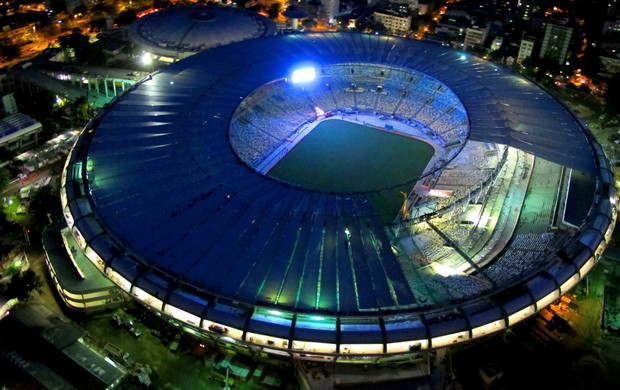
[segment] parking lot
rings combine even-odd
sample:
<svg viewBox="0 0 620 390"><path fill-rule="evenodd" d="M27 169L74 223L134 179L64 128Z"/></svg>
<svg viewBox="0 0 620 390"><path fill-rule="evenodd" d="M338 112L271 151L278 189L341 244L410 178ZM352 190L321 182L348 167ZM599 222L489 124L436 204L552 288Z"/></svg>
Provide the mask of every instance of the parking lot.
<svg viewBox="0 0 620 390"><path fill-rule="evenodd" d="M247 357L216 349L208 343L193 338L138 305L126 309L100 315L82 320L82 325L89 333L88 343L95 349L107 354L113 360L130 370L136 370L146 365L153 371L150 377L156 389L173 389L210 390L222 388L226 377L226 367L229 367L230 384L236 389L292 389L297 387L290 374L292 370L287 363L279 367L264 361L253 361Z"/></svg>

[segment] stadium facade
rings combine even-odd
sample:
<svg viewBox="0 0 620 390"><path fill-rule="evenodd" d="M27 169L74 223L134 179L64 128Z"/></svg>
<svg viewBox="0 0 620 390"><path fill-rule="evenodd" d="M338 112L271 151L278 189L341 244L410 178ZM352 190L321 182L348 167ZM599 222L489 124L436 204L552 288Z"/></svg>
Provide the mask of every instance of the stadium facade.
<svg viewBox="0 0 620 390"><path fill-rule="evenodd" d="M384 36L331 33L268 37L214 48L175 63L132 87L93 119L79 137L63 171L61 197L67 225L87 257L119 287L152 310L194 334L243 349L308 359L369 360L444 347L500 332L540 311L574 288L595 265L609 241L616 219L616 190L613 175L603 150L586 128L564 105L538 86L492 63L435 44ZM301 127L324 120L327 113L348 121L367 119L373 127L408 135L415 134L442 151L420 176L394 187L352 192L316 191L274 179L258 170L265 158L293 140ZM404 185L410 188L406 202L390 216L377 208L377 198ZM296 86L288 82L293 69L312 63L319 79L314 85ZM578 178L589 184L577 204L573 197ZM567 216L579 204L585 211ZM546 179L549 192L539 191Z"/></svg>

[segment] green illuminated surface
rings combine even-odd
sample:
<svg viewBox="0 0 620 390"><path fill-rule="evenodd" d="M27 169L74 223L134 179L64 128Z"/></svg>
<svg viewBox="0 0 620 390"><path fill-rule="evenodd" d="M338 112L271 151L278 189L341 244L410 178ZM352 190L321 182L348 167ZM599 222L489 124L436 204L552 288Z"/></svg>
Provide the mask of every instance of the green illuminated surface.
<svg viewBox="0 0 620 390"><path fill-rule="evenodd" d="M275 166L269 171L268 175L297 186L307 189L325 192L369 192L390 189L402 184L411 183L420 176L434 153L433 148L424 142L408 137L358 124L340 120L327 120L318 125Z"/></svg>

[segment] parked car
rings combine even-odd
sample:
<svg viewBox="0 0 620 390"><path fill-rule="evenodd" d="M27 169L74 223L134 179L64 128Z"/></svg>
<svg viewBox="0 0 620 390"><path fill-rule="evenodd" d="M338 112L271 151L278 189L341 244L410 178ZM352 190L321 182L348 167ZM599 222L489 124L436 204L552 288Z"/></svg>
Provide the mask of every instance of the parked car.
<svg viewBox="0 0 620 390"><path fill-rule="evenodd" d="M171 352L175 352L178 350L182 335L181 333L177 333L174 338L169 347L169 349Z"/></svg>
<svg viewBox="0 0 620 390"><path fill-rule="evenodd" d="M133 337L138 338L142 333L141 329L136 325L127 328L128 331Z"/></svg>
<svg viewBox="0 0 620 390"><path fill-rule="evenodd" d="M122 317L118 313L114 313L111 318L110 321L112 325L116 328L120 328L124 326L124 321Z"/></svg>
<svg viewBox="0 0 620 390"><path fill-rule="evenodd" d="M125 326L127 330L133 337L137 338L142 334L142 330L138 327L137 322L135 319L131 319L129 320L128 320Z"/></svg>

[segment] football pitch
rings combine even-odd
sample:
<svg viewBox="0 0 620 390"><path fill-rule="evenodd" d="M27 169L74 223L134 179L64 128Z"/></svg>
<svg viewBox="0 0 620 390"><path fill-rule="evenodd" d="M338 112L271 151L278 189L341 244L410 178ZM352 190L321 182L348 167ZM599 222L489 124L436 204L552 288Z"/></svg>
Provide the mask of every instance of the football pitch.
<svg viewBox="0 0 620 390"><path fill-rule="evenodd" d="M307 136L290 151L269 171L267 175L296 186L306 189L325 192L358 193L364 192L383 193L381 204L391 198L390 205L374 205L382 208L394 209L392 202L396 201L396 213L402 202L402 196L399 191L409 191L417 178L421 175L434 153L434 148L422 141L356 123L335 119L331 119L318 124Z"/></svg>

